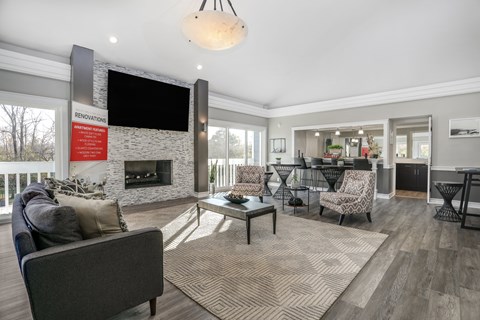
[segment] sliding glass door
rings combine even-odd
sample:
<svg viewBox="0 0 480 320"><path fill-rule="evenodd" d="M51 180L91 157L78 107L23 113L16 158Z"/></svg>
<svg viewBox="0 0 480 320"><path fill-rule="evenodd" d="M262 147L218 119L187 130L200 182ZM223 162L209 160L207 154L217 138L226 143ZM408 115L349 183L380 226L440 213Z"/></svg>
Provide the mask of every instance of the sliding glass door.
<svg viewBox="0 0 480 320"><path fill-rule="evenodd" d="M215 181L216 187L231 187L235 181L236 166L241 165L263 165L263 154L264 150L262 140L265 134L265 129L259 128L240 129L233 124L218 126L210 125L208 129L209 163L209 172L211 164L217 162L217 173Z"/></svg>

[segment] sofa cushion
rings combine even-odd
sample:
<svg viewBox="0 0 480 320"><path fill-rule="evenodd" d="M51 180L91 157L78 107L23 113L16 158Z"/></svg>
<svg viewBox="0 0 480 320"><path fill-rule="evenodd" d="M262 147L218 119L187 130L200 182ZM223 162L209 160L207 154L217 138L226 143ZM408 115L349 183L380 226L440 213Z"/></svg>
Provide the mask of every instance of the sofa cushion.
<svg viewBox="0 0 480 320"><path fill-rule="evenodd" d="M333 203L337 205L354 202L359 198L358 196L345 193L335 192L328 192L321 194L320 201L320 202L325 201Z"/></svg>
<svg viewBox="0 0 480 320"><path fill-rule="evenodd" d="M72 207L64 206L60 206L52 199L48 195L38 194L30 199L24 209L24 216L28 226L32 231L35 242L38 249L43 249L54 246L69 243L83 239L80 230L80 226L75 211Z"/></svg>
<svg viewBox="0 0 480 320"><path fill-rule="evenodd" d="M51 194L46 190L44 185L42 183L34 182L32 183L31 183L22 191L21 196L24 205L26 205L33 198L38 195L43 195L49 197L51 197L52 194Z"/></svg>
<svg viewBox="0 0 480 320"><path fill-rule="evenodd" d="M94 238L122 232L128 230L127 226L123 218L122 212L117 200L107 199L97 199L95 198L89 199L82 197L62 194L56 192L55 195L57 201L63 206L70 206L74 208L78 218L82 235L86 239Z"/></svg>

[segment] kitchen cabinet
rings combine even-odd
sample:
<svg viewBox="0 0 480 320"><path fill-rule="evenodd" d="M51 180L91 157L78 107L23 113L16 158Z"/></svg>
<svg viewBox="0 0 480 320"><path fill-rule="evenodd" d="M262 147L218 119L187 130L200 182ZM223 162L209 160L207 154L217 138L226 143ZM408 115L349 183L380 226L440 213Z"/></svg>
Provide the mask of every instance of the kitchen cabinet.
<svg viewBox="0 0 480 320"><path fill-rule="evenodd" d="M425 192L427 191L427 185L428 169L427 165L423 164L407 163L396 163L396 189L405 190Z"/></svg>

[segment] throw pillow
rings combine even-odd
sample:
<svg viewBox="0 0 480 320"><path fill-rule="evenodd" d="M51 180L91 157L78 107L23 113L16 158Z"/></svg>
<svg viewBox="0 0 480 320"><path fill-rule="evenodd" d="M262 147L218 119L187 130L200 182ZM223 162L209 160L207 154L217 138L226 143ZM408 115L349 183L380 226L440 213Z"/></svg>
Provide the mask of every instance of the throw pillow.
<svg viewBox="0 0 480 320"><path fill-rule="evenodd" d="M70 206L74 208L78 218L82 235L86 239L104 236L129 230L123 218L122 212L117 200L107 199L88 199L81 197L62 194L56 192L55 196L60 205Z"/></svg>
<svg viewBox="0 0 480 320"><path fill-rule="evenodd" d="M24 210L24 216L28 226L32 231L35 243L39 250L54 246L69 243L83 239L80 230L80 226L75 211L72 207L64 206L60 206L53 201L48 195L38 194L29 200Z"/></svg>
<svg viewBox="0 0 480 320"><path fill-rule="evenodd" d="M48 197L51 195L47 192L47 191L42 183L34 182L32 182L22 191L21 196L22 200L25 206L32 198L33 198L38 195L44 195Z"/></svg>
<svg viewBox="0 0 480 320"><path fill-rule="evenodd" d="M46 178L44 179L47 190L48 189L55 190L66 190L78 193L86 193L86 192L78 180L74 181L68 180L69 179L64 180L60 180L53 178Z"/></svg>
<svg viewBox="0 0 480 320"><path fill-rule="evenodd" d="M364 183L362 180L358 180L350 179L346 185L344 191L344 193L360 196L362 194L364 187Z"/></svg>

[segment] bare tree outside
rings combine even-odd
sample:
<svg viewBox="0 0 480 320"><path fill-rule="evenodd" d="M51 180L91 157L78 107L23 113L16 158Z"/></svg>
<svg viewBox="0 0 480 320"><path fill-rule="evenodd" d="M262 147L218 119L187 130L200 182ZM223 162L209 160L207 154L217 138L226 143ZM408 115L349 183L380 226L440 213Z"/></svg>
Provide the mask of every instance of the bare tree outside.
<svg viewBox="0 0 480 320"><path fill-rule="evenodd" d="M54 110L35 109L29 107L0 104L0 161L8 162L13 161L54 161L55 151L55 131Z"/></svg>

